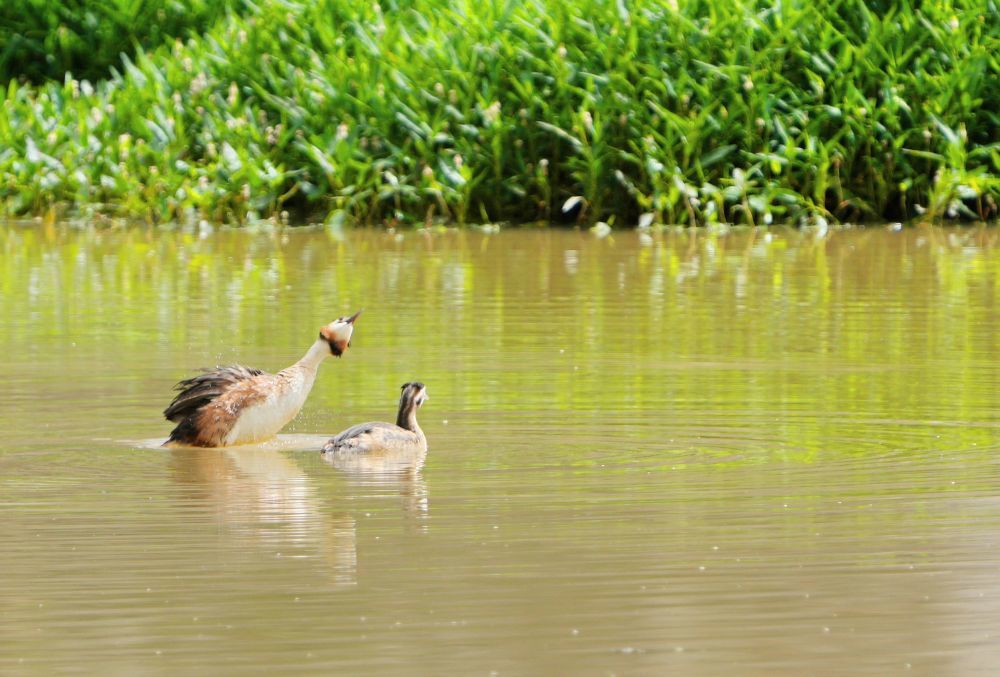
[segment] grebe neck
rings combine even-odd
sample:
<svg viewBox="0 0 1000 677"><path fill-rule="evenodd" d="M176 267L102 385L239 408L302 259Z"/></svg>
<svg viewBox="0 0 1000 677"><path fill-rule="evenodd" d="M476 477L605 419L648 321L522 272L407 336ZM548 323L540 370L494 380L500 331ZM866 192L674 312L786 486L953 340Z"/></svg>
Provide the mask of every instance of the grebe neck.
<svg viewBox="0 0 1000 677"><path fill-rule="evenodd" d="M296 364L296 365L311 371L315 371L325 358L331 355L329 344L325 340L318 339L312 345L306 353Z"/></svg>
<svg viewBox="0 0 1000 677"><path fill-rule="evenodd" d="M402 403L396 421L397 426L413 432L419 432L420 430L417 420L416 412L417 408L414 402L411 401Z"/></svg>

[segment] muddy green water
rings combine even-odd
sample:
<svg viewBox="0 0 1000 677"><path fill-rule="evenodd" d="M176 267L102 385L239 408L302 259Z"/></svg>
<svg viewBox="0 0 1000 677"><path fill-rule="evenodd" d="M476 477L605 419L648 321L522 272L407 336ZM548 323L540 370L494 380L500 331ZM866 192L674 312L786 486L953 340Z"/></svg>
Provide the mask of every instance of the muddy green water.
<svg viewBox="0 0 1000 677"><path fill-rule="evenodd" d="M473 674L988 674L1000 664L1000 244L997 230L859 230L817 235L792 231L593 236L586 232L540 231L333 234L314 230L179 232L0 224L0 673L176 674L180 673ZM156 448L170 428L160 417L174 383L199 367L236 361L274 371L299 359L323 323L364 305L351 352L325 364L303 413L271 444L227 450L173 451ZM331 465L316 452L325 437L359 421L392 418L399 386L412 378L426 382L431 399L419 416L431 444L427 459L377 459Z"/></svg>

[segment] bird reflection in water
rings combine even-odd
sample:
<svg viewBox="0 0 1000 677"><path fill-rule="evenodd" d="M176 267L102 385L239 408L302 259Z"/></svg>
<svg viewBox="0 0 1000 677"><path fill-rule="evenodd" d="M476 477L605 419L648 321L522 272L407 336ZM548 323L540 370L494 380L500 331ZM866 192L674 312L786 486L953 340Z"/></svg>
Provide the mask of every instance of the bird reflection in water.
<svg viewBox="0 0 1000 677"><path fill-rule="evenodd" d="M312 558L319 554L337 585L352 585L357 583L357 546L356 523L352 514L345 512L331 514L328 503L320 498L313 481L292 458L274 449L242 447L233 449L176 449L171 452L175 480L194 490L193 495L213 510L218 523L235 538L255 547L287 557Z"/></svg>
<svg viewBox="0 0 1000 677"><path fill-rule="evenodd" d="M340 586L358 584L358 509L344 510L343 505L364 505L355 499L383 495L389 490L401 495L404 522L421 530L428 511L428 493L421 471L427 452L354 455L342 454L326 459L346 482L341 488L320 491L316 478L304 472L290 452L308 449L315 454L316 437L288 435L279 437L272 445L213 449L175 448L170 453L174 480L186 488L185 498L210 508L217 523L244 547L254 547L270 553L280 553L283 558L321 559L334 584ZM310 438L303 443L297 437Z"/></svg>
<svg viewBox="0 0 1000 677"><path fill-rule="evenodd" d="M420 530L425 530L427 525L421 521L428 517L429 507L428 491L422 472L427 453L426 448L386 449L368 452L344 452L323 454L322 458L345 476L355 493L381 493L387 491L397 491L401 499L401 508L409 526L418 526ZM421 522L412 522L413 518Z"/></svg>

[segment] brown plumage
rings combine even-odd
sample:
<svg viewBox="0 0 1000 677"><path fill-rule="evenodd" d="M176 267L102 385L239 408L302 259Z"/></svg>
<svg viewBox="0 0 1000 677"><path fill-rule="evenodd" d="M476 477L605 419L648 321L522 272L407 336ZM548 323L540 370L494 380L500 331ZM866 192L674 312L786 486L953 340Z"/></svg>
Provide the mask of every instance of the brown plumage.
<svg viewBox="0 0 1000 677"><path fill-rule="evenodd" d="M163 412L166 419L175 422L181 421L221 395L238 382L264 374L263 370L236 365L219 366L212 370L205 369L202 374L180 381L174 388L180 392Z"/></svg>
<svg viewBox="0 0 1000 677"><path fill-rule="evenodd" d="M289 370L283 370L276 375L239 365L232 365L209 370L198 376L179 382L175 388L181 391L163 414L167 419L179 423L171 433L167 443L173 442L194 446L214 447L227 446L226 437L233 430L243 411L266 400L270 396L281 395L290 389ZM262 436L240 441L257 441Z"/></svg>

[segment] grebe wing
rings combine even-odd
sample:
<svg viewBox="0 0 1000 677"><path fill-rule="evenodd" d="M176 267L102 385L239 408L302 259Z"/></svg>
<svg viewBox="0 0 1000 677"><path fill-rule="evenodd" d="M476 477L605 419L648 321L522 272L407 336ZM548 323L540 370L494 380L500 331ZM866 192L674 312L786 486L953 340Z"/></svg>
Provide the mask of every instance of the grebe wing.
<svg viewBox="0 0 1000 677"><path fill-rule="evenodd" d="M382 422L367 422L350 427L329 440L323 447L323 452L338 451L361 451L369 449L374 446L380 446L391 440L408 441L411 433L393 424Z"/></svg>
<svg viewBox="0 0 1000 677"><path fill-rule="evenodd" d="M163 412L166 419L176 422L183 420L223 394L236 383L261 376L265 373L261 370L240 365L231 365L227 366L218 366L213 369L206 369L199 375L183 380L176 384L175 389L180 391L168 407Z"/></svg>

